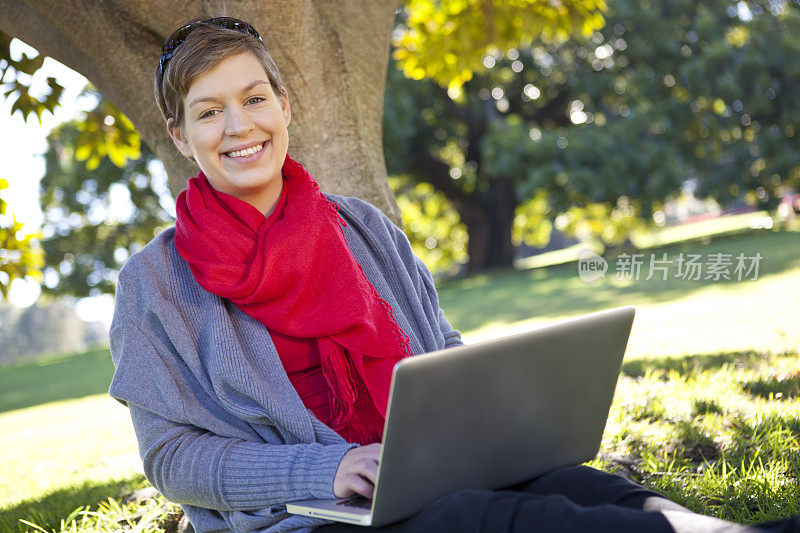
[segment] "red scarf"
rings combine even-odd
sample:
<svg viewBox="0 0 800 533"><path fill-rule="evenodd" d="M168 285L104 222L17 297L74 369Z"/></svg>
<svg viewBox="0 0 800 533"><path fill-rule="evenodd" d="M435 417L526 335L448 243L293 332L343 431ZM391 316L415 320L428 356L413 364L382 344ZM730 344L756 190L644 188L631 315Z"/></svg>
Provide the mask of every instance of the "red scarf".
<svg viewBox="0 0 800 533"><path fill-rule="evenodd" d="M345 239L341 224L347 225L338 214L338 206L323 195L316 181L302 166L287 155L282 170L283 188L275 208L268 218L251 204L212 188L203 172L188 180L188 188L177 196L175 245L201 287L228 300L270 329L292 337L317 339L323 373L330 388L332 428L341 434L358 415L367 394L381 416L378 427L364 428L363 440L374 440L376 429L380 440L385 417L392 371L396 362L411 354L408 337L397 324L391 308L378 294L355 259Z"/></svg>

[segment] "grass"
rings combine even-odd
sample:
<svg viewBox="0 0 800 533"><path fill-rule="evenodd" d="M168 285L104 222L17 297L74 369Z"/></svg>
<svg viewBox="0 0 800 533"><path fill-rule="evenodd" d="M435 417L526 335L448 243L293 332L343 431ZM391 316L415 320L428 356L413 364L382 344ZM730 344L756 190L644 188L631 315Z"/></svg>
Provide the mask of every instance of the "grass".
<svg viewBox="0 0 800 533"><path fill-rule="evenodd" d="M0 531L7 532L33 530L18 521L22 519L53 529L76 508L95 504L108 498L118 498L145 483L132 426L126 409L106 394L114 368L107 348L97 348L84 353L39 359L0 368L0 472Z"/></svg>
<svg viewBox="0 0 800 533"><path fill-rule="evenodd" d="M581 281L575 263L525 270L492 272L442 283L439 289L440 302L451 323L465 332L465 340L474 341L541 325L572 316L622 305L637 306L637 315L627 353L628 358L716 353L744 349L767 349L780 351L800 347L800 313L796 312L800 291L800 231L762 232L720 238L707 244L698 243L674 245L646 251L646 257L653 253L659 259L664 252L673 261L680 253L707 256L713 253L754 255L757 251L762 257L758 279L742 281L686 280L674 277L673 269L665 279L618 280L615 274L616 259L609 256L609 269L604 278L588 283Z"/></svg>
<svg viewBox="0 0 800 533"><path fill-rule="evenodd" d="M32 498L4 508L0 517L0 531L6 532L19 531L29 531L35 529L19 521L23 520L49 529L66 530L60 522L70 522L70 514L77 509L83 511L100 507L97 502L104 502L110 498L115 502L128 494L147 485L144 476L137 475L126 479L115 479L99 482L88 481L54 490L39 498ZM80 520L84 515L74 516Z"/></svg>
<svg viewBox="0 0 800 533"><path fill-rule="evenodd" d="M114 369L107 346L96 348L84 353L77 353L64 356L48 357L18 363L10 366L0 367L0 413L46 403L88 396L107 392Z"/></svg>
<svg viewBox="0 0 800 533"><path fill-rule="evenodd" d="M747 351L663 359L643 359L625 362L599 456L592 466L622 473L665 494L682 505L699 512L738 522L749 523L772 520L800 513L800 396L797 385L800 363L797 351L775 354Z"/></svg>
<svg viewBox="0 0 800 533"><path fill-rule="evenodd" d="M94 504L109 497L117 498L131 488L143 482L135 438L127 409L105 394L76 399L69 399L6 412L0 415L0 494L0 532L16 531L17 520L21 517L52 528L78 506ZM95 377L88 373L86 379L76 378L78 382L89 382ZM16 370L27 369L23 365Z"/></svg>
<svg viewBox="0 0 800 533"><path fill-rule="evenodd" d="M697 511L742 522L756 522L800 513L800 356L800 320L796 302L800 300L800 231L763 231L744 234L719 228L721 236L707 243L699 239L652 249L646 253L761 253L763 258L758 279L745 281L619 280L613 275L614 257L606 277L591 283L580 282L575 263L510 272L499 271L441 284L441 304L450 320L470 341L496 336L579 314L620 305L637 305L637 317L601 449L594 466L623 473ZM105 394L113 371L107 348L88 352L0 368L0 472L0 531L89 531L120 531L137 527L139 531L170 531L174 526L175 508L159 498L119 504L122 495L145 485L127 410Z"/></svg>

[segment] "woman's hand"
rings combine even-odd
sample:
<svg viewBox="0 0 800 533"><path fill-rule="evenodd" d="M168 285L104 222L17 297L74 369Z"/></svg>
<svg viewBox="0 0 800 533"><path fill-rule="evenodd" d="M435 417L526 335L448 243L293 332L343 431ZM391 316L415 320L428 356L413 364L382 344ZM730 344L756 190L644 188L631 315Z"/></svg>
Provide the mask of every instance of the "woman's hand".
<svg viewBox="0 0 800 533"><path fill-rule="evenodd" d="M377 475L379 457L381 449L381 443L375 443L370 445L353 448L344 455L340 463L334 478L333 487L334 495L338 498L350 497L356 494L372 499Z"/></svg>

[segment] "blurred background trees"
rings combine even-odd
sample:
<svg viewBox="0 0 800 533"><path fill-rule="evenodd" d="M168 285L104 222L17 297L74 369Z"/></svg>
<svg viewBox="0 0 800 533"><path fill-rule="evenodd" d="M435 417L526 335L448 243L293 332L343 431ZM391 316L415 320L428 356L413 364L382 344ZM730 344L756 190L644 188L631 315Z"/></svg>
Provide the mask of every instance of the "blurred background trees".
<svg viewBox="0 0 800 533"><path fill-rule="evenodd" d="M86 322L80 319L75 310L65 301L58 299L49 299L49 301L40 301L24 309L18 309L11 307L0 307L0 366L15 362L26 357L44 354L52 355L80 351L107 342L107 332L104 324L100 322Z"/></svg>
<svg viewBox="0 0 800 533"><path fill-rule="evenodd" d="M35 233L28 233L23 222L16 219L2 195L2 190L8 187L8 180L0 177L0 293L0 302L7 297L10 285L14 280L27 277L36 280L41 279L41 268L44 258L41 248L37 245ZM7 74L19 72L24 74L31 75L42 66L44 57L40 56L32 58L25 54L17 60L11 57L10 48L11 38L0 32L0 85L5 91L5 96L18 95L11 109L12 113L19 112L28 117L31 113L40 116L43 112L54 109L63 90L52 77L47 80L51 91L41 100L29 94L29 86L21 82L17 76L7 78Z"/></svg>
<svg viewBox="0 0 800 533"><path fill-rule="evenodd" d="M8 204L2 197L2 190L8 188L8 181L0 178L0 292L1 300L7 296L11 282L15 280L28 277L37 280L41 280L41 268L44 263L43 251L36 241L38 233L27 233L23 222L18 221L8 210Z"/></svg>
<svg viewBox="0 0 800 533"><path fill-rule="evenodd" d="M44 291L51 294L67 294L79 297L89 296L98 292L113 294L118 270L128 257L175 220L165 205L172 201L164 185L160 190L152 172L159 164L147 145L142 142L129 120L109 101L91 88L84 92L95 98L97 105L80 119L64 123L53 129L48 139L49 145L45 155L46 172L40 183L40 201L44 217L43 240L46 262Z"/></svg>
<svg viewBox="0 0 800 533"><path fill-rule="evenodd" d="M799 42L800 8L796 2L615 1L610 3L605 25L588 38L552 39L526 46L489 50L483 59L483 69L456 90L442 82L407 79L391 68L387 88L384 131L388 170L431 185L446 196L469 231L469 270L511 265L514 255L513 234L524 234L524 228L547 228L545 219L571 235L615 245L624 241L634 228L663 222L662 203L689 183L699 198L712 198L723 204L738 200L760 208L774 209L781 194L800 187L800 154L795 126L800 118L800 103L795 88L800 84ZM542 231L528 234L528 243L540 245L546 238ZM536 210L524 204L538 198Z"/></svg>

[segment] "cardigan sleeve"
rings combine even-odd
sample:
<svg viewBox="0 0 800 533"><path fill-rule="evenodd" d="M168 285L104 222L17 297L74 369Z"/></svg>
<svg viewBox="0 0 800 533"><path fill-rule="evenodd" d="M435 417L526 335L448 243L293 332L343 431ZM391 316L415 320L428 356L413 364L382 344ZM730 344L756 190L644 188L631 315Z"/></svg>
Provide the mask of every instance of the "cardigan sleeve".
<svg viewBox="0 0 800 533"><path fill-rule="evenodd" d="M308 443L294 444L272 444L223 435L191 424L184 405L185 396L191 392L180 388L173 374L177 370L170 363L170 346L150 337L132 321L112 327L111 343L116 369L109 393L128 406L137 438L146 478L170 501L222 511L255 510L295 500L314 498L333 498L333 480L343 455L356 444L347 443L333 444Z"/></svg>
<svg viewBox="0 0 800 533"><path fill-rule="evenodd" d="M136 405L129 405L130 412L138 440L146 476L155 488L171 501L220 511L255 510L290 501L314 498L333 498L333 479L343 455L356 444L323 445L318 443L306 444L265 444L224 437L196 427L175 423Z"/></svg>

